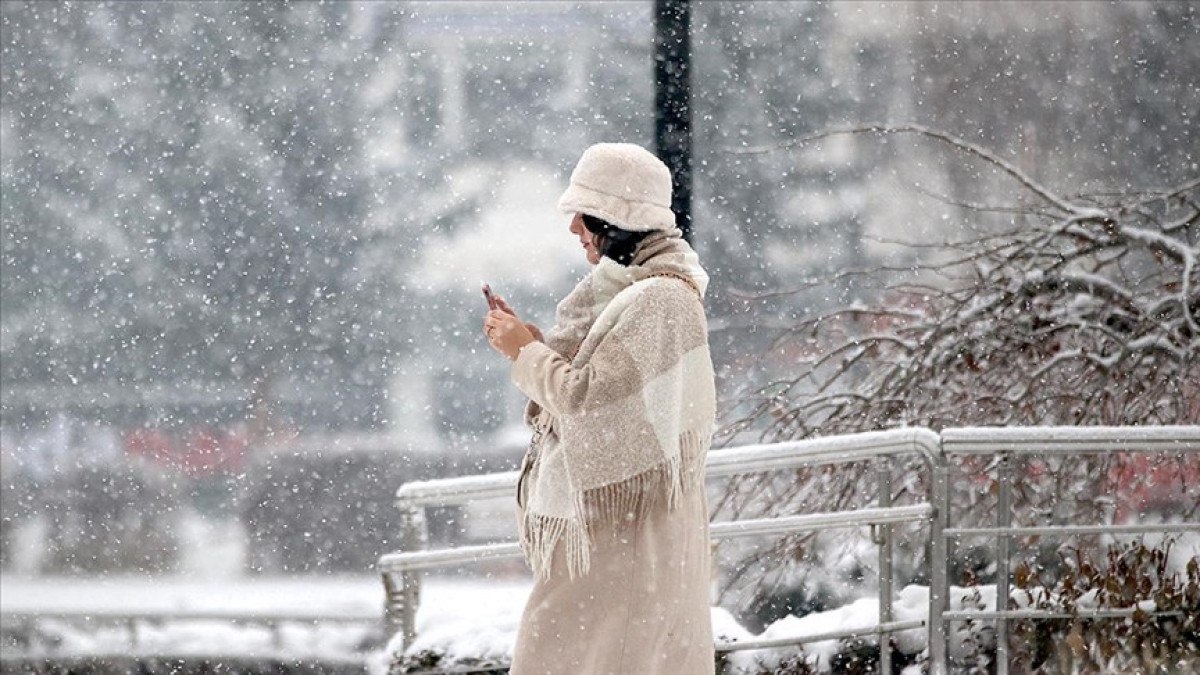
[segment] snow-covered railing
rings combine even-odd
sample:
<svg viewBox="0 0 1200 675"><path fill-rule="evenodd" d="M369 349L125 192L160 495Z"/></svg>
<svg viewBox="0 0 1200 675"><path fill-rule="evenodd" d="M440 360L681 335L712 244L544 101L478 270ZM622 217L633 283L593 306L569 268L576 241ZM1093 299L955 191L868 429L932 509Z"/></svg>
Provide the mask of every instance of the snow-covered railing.
<svg viewBox="0 0 1200 675"><path fill-rule="evenodd" d="M948 569L952 542L966 536L988 536L996 539L996 610L949 610L944 605L936 609L944 622L996 620L997 675L1007 675L1009 667L1008 625L1010 621L1024 619L1081 618L1125 618L1134 615L1134 609L1099 609L1073 608L1071 612L1007 608L1012 568L1011 539L1025 535L1062 536L1080 534L1133 534L1159 532L1200 532L1200 523L1153 523L1129 525L1083 524L1037 526L1017 526L1012 523L1012 492L1015 481L1012 458L1019 456L1099 455L1121 453L1200 453L1200 426L1095 427L985 427L944 429L940 435L942 455L948 459L955 456L991 456L996 458L998 474L996 524L990 527L950 527L946 524L930 535L941 538L940 547L944 554L932 559L934 583L948 583ZM930 631L929 652L946 654L949 631L935 633ZM943 487L935 505L946 518L949 514L948 492ZM1149 615L1168 615L1172 612L1142 612ZM935 595L931 588L931 605ZM948 591L948 585L938 590Z"/></svg>
<svg viewBox="0 0 1200 675"><path fill-rule="evenodd" d="M714 539L781 534L836 528L872 526L879 546L880 595L878 624L867 633L882 634L923 627L927 621L893 621L892 562L893 554L892 523L923 521L936 525L935 508L930 502L893 507L891 503L892 457L915 454L923 458L930 470L942 465L938 435L927 429L912 428L799 441L744 446L709 451L705 470L707 478L870 460L878 461L882 480L876 507L840 512L807 514L711 523L710 534ZM401 510L404 551L383 555L378 563L387 596L387 623L400 634L406 648L415 636L415 617L420 595L420 569L521 556L517 542L510 542L425 551L426 536L424 507L454 505L515 494L517 471L486 475L407 483L397 491L397 503ZM755 649L812 642L816 640L857 637L866 633L860 629L801 638L752 640L716 644L717 651ZM880 664L889 673L891 669L890 642L882 641ZM941 615L930 612L929 629L941 632ZM931 542L946 541L937 533L931 533ZM944 579L934 587L949 589Z"/></svg>
<svg viewBox="0 0 1200 675"><path fill-rule="evenodd" d="M707 478L867 460L876 460L881 477L877 507L841 512L809 514L712 523L709 531L714 538L778 534L841 527L872 526L880 551L879 621L873 628L793 638L747 640L717 644L718 652L785 646L927 627L930 674L944 675L948 670L949 621L996 620L998 673L1008 673L1007 623L1012 620L1072 617L1113 618L1132 616L1133 609L1072 609L1073 613L998 607L994 611L949 610L949 566L952 541L965 536L995 537L997 548L997 599L1008 598L1011 572L1011 538L1022 535L1123 534L1154 532L1200 532L1200 523L1177 523L1134 525L1082 524L1043 526L1014 526L1011 521L1011 497L1014 479L1010 458L1018 455L1057 456L1136 452L1200 453L1200 426L1164 427L1086 427L948 428L940 434L918 428L713 450L707 455ZM424 508L513 495L518 472L493 474L404 484L396 494L402 514L405 550L385 555L378 561L387 595L388 626L399 632L406 647L413 640L421 570L439 566L521 556L516 542L425 551ZM894 621L892 614L892 523L929 521L930 585L928 618L923 621ZM995 527L950 527L949 458L971 456L996 456L999 488ZM891 458L904 454L921 456L929 475L929 502L896 507L891 504ZM880 640L880 672L891 672L890 641Z"/></svg>

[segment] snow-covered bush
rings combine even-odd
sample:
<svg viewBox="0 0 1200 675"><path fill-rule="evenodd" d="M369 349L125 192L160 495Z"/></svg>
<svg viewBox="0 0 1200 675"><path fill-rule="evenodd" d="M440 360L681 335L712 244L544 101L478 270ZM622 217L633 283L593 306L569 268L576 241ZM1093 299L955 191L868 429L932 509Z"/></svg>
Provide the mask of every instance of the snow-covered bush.
<svg viewBox="0 0 1200 675"><path fill-rule="evenodd" d="M1064 553L1063 573L1049 580L1051 587L1042 585L1044 575L1022 565L1016 572L1017 597L1025 607L1074 613L1077 609L1136 609L1131 619L1083 619L1019 620L1013 626L1015 653L1013 667L1022 672L1193 672L1200 664L1200 559L1192 558L1181 575L1169 566L1172 539L1152 547L1138 541L1111 546L1099 561L1078 548ZM1167 612L1163 615L1153 615L1149 612Z"/></svg>
<svg viewBox="0 0 1200 675"><path fill-rule="evenodd" d="M860 297L846 306L801 318L781 333L762 359L777 378L742 397L738 418L722 427L723 436L743 436L753 430L761 443L917 425L933 428L974 425L1133 425L1190 423L1200 415L1200 182L1193 177L1171 188L1127 188L1073 195L1059 194L995 153L947 134L919 126L858 128L825 132L799 142L840 134L909 134L943 143L979 166L963 167L963 174L978 176L980 167L1012 180L1014 192L988 204L939 198L965 214L956 239L884 242L895 252L894 263L812 279L792 290L806 292L852 281ZM1021 462L1013 501L1016 517L1044 524L1105 521L1141 513L1148 502L1162 499L1183 518L1196 518L1200 502L1185 476L1200 476L1196 456L1155 456L1150 470L1129 470L1132 454L1101 457L1077 456ZM868 463L736 477L716 507L743 518L850 509L870 505L878 491L877 474ZM831 559L813 559L815 534L799 534L746 553L725 587L746 599L806 585L810 574L823 575ZM960 461L951 484L955 523L967 527L995 517L995 466L986 459ZM899 469L891 473L893 498L899 503L927 498L923 474ZM902 583L925 566L923 544L905 547L904 541L925 542L915 528L899 527L900 558L913 566L898 570ZM975 561L957 560L954 580L989 570L989 554L981 548ZM846 535L844 550L856 548L865 535ZM787 573L784 561L803 562Z"/></svg>

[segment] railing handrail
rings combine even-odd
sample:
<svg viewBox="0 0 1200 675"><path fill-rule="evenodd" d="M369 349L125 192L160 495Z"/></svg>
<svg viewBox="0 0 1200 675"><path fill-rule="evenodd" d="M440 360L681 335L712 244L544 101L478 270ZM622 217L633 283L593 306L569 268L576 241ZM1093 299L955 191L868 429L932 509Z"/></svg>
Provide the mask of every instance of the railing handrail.
<svg viewBox="0 0 1200 675"><path fill-rule="evenodd" d="M808 644L833 639L851 639L873 635L879 635L926 627L927 621L919 619L888 622L884 624L877 624L857 629L845 629L795 637L777 638L751 638L743 640L734 640L716 641L715 650L719 652L729 652Z"/></svg>
<svg viewBox="0 0 1200 675"><path fill-rule="evenodd" d="M709 451L706 466L709 478L806 466L838 464L906 454L917 454L927 461L938 461L941 455L938 435L930 430L922 427L905 428L763 444L746 445Z"/></svg>
<svg viewBox="0 0 1200 675"><path fill-rule="evenodd" d="M748 445L710 450L706 456L706 478L716 478L748 473L861 461L886 456L917 454L928 462L937 461L940 455L938 435L927 428L907 428L765 444ZM398 507L439 506L459 504L482 499L508 497L515 487L520 472L508 471L497 473L407 482L396 491L396 502Z"/></svg>
<svg viewBox="0 0 1200 675"><path fill-rule="evenodd" d="M944 454L965 455L1007 453L1016 455L1027 454L1104 454L1126 452L1200 452L1194 444L1200 441L1200 426L1194 425L1171 426L1117 427L1110 426L1056 427L965 427L944 429L940 435Z"/></svg>
<svg viewBox="0 0 1200 675"><path fill-rule="evenodd" d="M851 527L902 523L928 520L932 516L933 508L928 502L909 505L883 508L869 507L855 510L717 522L710 524L709 534L712 538L721 539ZM493 543L443 549L393 552L381 556L377 564L380 572L399 573L409 570L432 568L487 559L502 559L521 556L517 542L497 542Z"/></svg>
<svg viewBox="0 0 1200 675"><path fill-rule="evenodd" d="M465 503L477 500L506 497L514 490L519 476L519 471L507 471L494 473L448 478L406 482L397 490L395 503L399 508L426 506L444 506Z"/></svg>

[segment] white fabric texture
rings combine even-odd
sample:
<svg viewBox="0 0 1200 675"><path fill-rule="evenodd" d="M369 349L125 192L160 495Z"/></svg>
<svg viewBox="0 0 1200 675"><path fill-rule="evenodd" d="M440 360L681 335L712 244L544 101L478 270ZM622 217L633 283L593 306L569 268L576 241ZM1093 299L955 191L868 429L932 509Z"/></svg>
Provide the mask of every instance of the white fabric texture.
<svg viewBox="0 0 1200 675"><path fill-rule="evenodd" d="M597 143L586 149L572 173L569 185L558 201L558 208L567 213L583 213L600 218L621 229L638 232L649 231L667 231L676 228L676 219L671 209L672 191L672 178L669 168L651 152L635 144L623 143Z"/></svg>
<svg viewBox="0 0 1200 675"><path fill-rule="evenodd" d="M535 457L523 519L518 523L522 549L535 573L546 575L557 542L564 537L570 576L588 572L591 525L602 519L639 519L659 492L665 494L672 509L683 491L703 486L703 464L715 426L714 373L707 341L707 326L702 300L709 279L693 250L676 228L647 235L627 268L606 257L557 305L555 326L545 333L545 341L524 345L513 362L512 380L530 399L525 408L525 421L536 431L532 451Z"/></svg>

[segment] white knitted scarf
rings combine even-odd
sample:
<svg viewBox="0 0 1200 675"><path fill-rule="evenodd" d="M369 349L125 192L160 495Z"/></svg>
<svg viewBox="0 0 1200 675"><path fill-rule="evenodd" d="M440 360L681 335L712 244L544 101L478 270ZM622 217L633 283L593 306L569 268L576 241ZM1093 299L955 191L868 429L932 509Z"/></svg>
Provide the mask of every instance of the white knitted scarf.
<svg viewBox="0 0 1200 675"><path fill-rule="evenodd" d="M593 535L601 524L641 519L660 496L665 496L672 511L683 493L703 484L704 462L715 426L714 373L708 346L707 325L702 299L709 280L696 254L677 229L654 232L642 241L631 264L625 267L606 257L556 306L556 325L545 333L545 344L571 363L571 373L554 393L556 411L547 410L532 398L525 407L524 420L536 432L530 450L536 465L519 528L522 551L535 573L547 577L557 541L565 538L569 576L587 573Z"/></svg>

